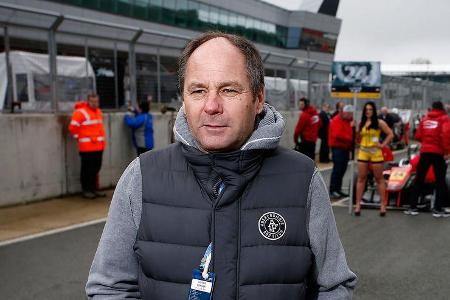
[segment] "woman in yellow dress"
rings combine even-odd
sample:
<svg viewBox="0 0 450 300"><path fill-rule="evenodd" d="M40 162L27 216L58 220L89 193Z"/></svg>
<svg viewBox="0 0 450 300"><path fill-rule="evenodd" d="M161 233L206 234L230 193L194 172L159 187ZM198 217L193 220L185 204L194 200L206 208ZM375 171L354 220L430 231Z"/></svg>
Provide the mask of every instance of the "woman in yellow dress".
<svg viewBox="0 0 450 300"><path fill-rule="evenodd" d="M357 141L360 147L357 158L358 162L358 172L356 194L356 201L355 216L360 216L361 202L365 187L370 163L380 197L380 216L385 216L386 210L386 205L385 184L383 176L384 165L384 161L382 152L382 148L389 144L393 137L393 132L383 120L378 120L375 102L369 101L364 106L361 120L356 135ZM380 138L381 132L385 133L386 137L381 143Z"/></svg>

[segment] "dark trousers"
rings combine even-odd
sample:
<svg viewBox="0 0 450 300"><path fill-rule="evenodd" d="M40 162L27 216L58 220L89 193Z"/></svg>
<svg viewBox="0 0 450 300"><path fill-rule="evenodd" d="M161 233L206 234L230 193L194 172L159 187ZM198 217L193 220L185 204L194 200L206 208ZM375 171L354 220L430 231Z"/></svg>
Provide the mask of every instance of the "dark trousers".
<svg viewBox="0 0 450 300"><path fill-rule="evenodd" d="M348 150L333 148L332 151L332 155L333 167L331 175L330 186L330 193L337 192L341 192L342 181L346 171L349 160L350 149Z"/></svg>
<svg viewBox="0 0 450 300"><path fill-rule="evenodd" d="M303 140L296 146L296 150L304 154L309 157L313 160L315 160L315 142L312 142Z"/></svg>
<svg viewBox="0 0 450 300"><path fill-rule="evenodd" d="M152 150L147 148L141 147L137 147L137 154L138 156L150 150Z"/></svg>
<svg viewBox="0 0 450 300"><path fill-rule="evenodd" d="M433 167L436 179L436 197L434 205L434 209L441 210L444 205L447 198L447 189L445 180L446 172L446 164L443 155L432 153L421 153L416 176L410 199L410 204L411 208L416 208L418 199L420 193L425 187L425 177L427 173L430 166L432 165Z"/></svg>
<svg viewBox="0 0 450 300"><path fill-rule="evenodd" d="M328 139L328 135L324 135L326 136L321 137L321 142L319 156L319 161L322 162L329 162L329 152Z"/></svg>
<svg viewBox="0 0 450 300"><path fill-rule="evenodd" d="M100 170L102 162L102 157L103 151L97 151L93 152L80 152L81 160L81 166L80 179L83 192L95 192L97 188L97 175Z"/></svg>

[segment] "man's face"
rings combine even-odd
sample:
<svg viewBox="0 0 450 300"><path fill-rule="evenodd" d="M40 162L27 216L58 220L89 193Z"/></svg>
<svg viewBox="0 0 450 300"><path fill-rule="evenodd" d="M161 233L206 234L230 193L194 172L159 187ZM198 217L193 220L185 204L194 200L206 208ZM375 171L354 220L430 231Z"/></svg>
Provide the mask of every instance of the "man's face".
<svg viewBox="0 0 450 300"><path fill-rule="evenodd" d="M353 112L342 112L342 119L349 121L351 121L353 118Z"/></svg>
<svg viewBox="0 0 450 300"><path fill-rule="evenodd" d="M90 96L92 97L88 97L88 101L87 101L89 106L93 109L95 109L99 107L99 98L96 96Z"/></svg>
<svg viewBox="0 0 450 300"><path fill-rule="evenodd" d="M215 38L203 44L192 53L187 63L183 93L184 106L188 124L194 137L202 149L209 152L221 151L221 152L239 149L249 137L254 129L256 115L262 111L264 102L264 90L254 97L251 92L250 83L246 71L246 60L242 53L234 46L224 38Z"/></svg>
<svg viewBox="0 0 450 300"><path fill-rule="evenodd" d="M303 101L299 101L299 109L302 110L305 108L305 102Z"/></svg>

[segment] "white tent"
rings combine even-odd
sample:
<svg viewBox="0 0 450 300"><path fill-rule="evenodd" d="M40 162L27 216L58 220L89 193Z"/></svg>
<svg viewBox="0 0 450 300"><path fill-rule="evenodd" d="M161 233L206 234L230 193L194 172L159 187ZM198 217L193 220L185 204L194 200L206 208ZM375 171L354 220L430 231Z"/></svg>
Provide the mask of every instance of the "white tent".
<svg viewBox="0 0 450 300"><path fill-rule="evenodd" d="M46 54L40 54L18 51L10 51L9 56L12 72L13 100L21 103L23 110L36 111L49 111L51 107L51 93L49 63L49 56ZM85 97L89 91L95 91L95 75L92 66L84 57L57 56L57 96L60 110L71 110L73 107L73 102ZM0 110L2 110L5 104L8 80L6 69L6 62L5 53L0 53Z"/></svg>

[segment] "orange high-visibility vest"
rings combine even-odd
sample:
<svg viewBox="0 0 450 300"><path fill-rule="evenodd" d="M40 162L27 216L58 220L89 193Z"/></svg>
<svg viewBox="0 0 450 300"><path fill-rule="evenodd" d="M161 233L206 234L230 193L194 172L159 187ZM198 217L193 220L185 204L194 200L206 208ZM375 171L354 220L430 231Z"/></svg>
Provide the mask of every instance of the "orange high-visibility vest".
<svg viewBox="0 0 450 300"><path fill-rule="evenodd" d="M105 147L105 132L103 124L102 111L98 108L94 110L85 102L79 102L74 105L76 109L73 115L69 126L69 130L74 137L78 140L79 150L81 152L103 151Z"/></svg>

